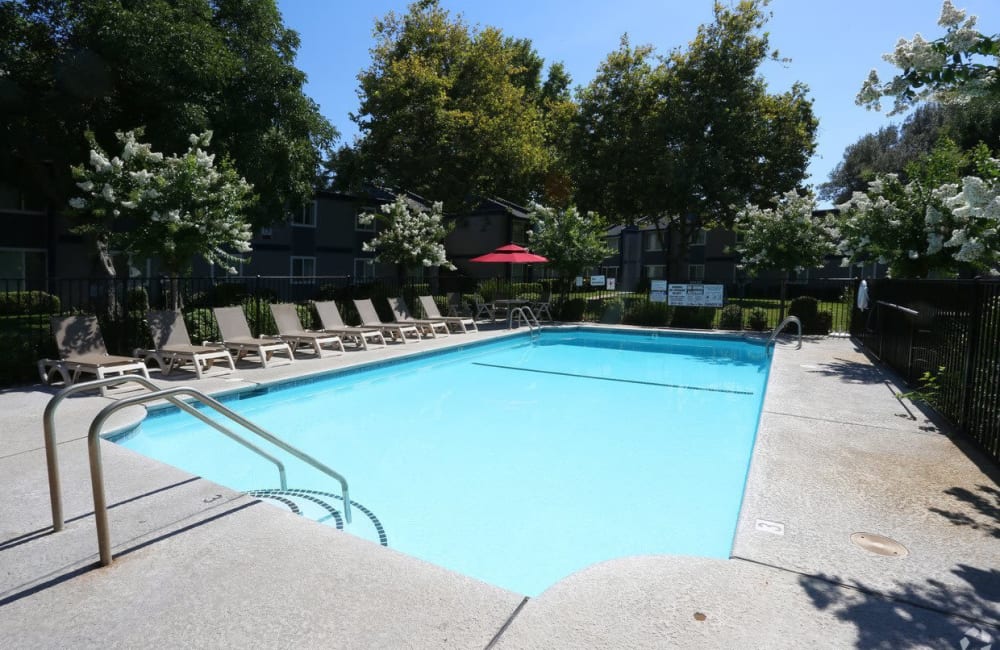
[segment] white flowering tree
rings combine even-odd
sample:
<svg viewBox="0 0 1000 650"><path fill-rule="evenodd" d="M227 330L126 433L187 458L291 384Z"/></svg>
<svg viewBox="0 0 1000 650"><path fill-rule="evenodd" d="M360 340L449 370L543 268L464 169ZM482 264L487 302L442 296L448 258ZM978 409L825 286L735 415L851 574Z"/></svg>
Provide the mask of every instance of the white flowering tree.
<svg viewBox="0 0 1000 650"><path fill-rule="evenodd" d="M840 238L838 249L847 263L872 259L888 266L891 277L926 277L930 275L954 275L966 266L996 276L1000 255L1000 180L1000 161L989 156L988 150L982 145L972 152L977 176L966 176L958 182L930 182L920 175L905 184L894 174L882 176L870 183L868 193L855 192L850 200L838 207L841 213L839 222Z"/></svg>
<svg viewBox="0 0 1000 650"><path fill-rule="evenodd" d="M937 210L933 205L928 207L925 219L927 228L928 254L949 251L956 262L967 264L980 271L995 276L1000 275L1000 159L989 157L984 146L980 146L974 153L978 175L964 177L960 183L943 185L934 191L935 198L941 202L945 210Z"/></svg>
<svg viewBox="0 0 1000 650"><path fill-rule="evenodd" d="M165 272L173 279L190 268L194 257L200 256L231 274L250 251L251 229L244 217L245 211L255 200L251 186L226 164L215 165L214 156L204 152L211 139L211 132L190 136L190 148L182 156L168 156L152 151L151 146L137 141L137 132L116 133L122 148L120 156L110 157L89 134L91 147L89 163L73 167L73 175L82 194L70 200L70 206L81 223L75 231L95 234L108 274L115 275L107 251L113 248L140 258L158 258Z"/></svg>
<svg viewBox="0 0 1000 650"><path fill-rule="evenodd" d="M904 112L916 103L930 99L943 102L962 101L976 97L1000 98L1000 75L997 68L1000 63L1000 35L985 35L975 29L977 18L955 8L950 0L944 0L938 25L946 29L944 36L928 42L918 33L911 40L900 39L892 53L885 54L883 58L902 71L886 82L881 81L876 70L872 70L857 97L857 104L880 111L882 97L894 97L893 114Z"/></svg>
<svg viewBox="0 0 1000 650"><path fill-rule="evenodd" d="M580 275L584 269L597 265L614 252L606 244L607 224L598 214L591 212L582 215L575 206L570 206L564 210L531 203L529 217L534 225L528 235L533 251L547 258L549 267L558 272L566 289L575 276Z"/></svg>
<svg viewBox="0 0 1000 650"><path fill-rule="evenodd" d="M434 202L430 211L411 209L404 196L399 196L391 203L382 205L379 213L364 213L358 217L361 223L371 223L377 219L382 225L374 238L363 244L363 250L377 252L376 261L397 264L399 282L404 282L407 269L418 267L443 267L453 271L456 267L446 258L444 239L449 230L443 222L442 202Z"/></svg>
<svg viewBox="0 0 1000 650"><path fill-rule="evenodd" d="M815 198L809 193L801 195L792 190L772 199L773 207L747 206L738 213L735 223L735 230L741 237L734 249L742 256L739 267L752 277L765 270L798 271L822 266L827 256L836 252L833 239L836 233L825 216L814 216Z"/></svg>

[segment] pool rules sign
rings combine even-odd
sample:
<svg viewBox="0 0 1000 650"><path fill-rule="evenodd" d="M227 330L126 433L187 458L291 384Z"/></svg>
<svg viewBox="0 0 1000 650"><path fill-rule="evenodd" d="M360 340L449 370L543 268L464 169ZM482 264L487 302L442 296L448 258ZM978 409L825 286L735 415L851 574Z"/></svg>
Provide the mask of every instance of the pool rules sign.
<svg viewBox="0 0 1000 650"><path fill-rule="evenodd" d="M722 284L676 284L670 283L668 289L668 304L672 306L689 306L722 307L724 294Z"/></svg>

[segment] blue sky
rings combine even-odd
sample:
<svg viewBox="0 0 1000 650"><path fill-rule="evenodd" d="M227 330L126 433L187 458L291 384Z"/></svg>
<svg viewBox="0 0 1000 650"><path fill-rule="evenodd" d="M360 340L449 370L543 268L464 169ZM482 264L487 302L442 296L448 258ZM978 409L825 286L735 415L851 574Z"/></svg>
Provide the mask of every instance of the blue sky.
<svg viewBox="0 0 1000 650"><path fill-rule="evenodd" d="M887 79L892 68L880 59L883 53L891 51L899 37L911 38L916 32L931 40L944 33L937 25L941 0L773 0L768 9L774 14L767 27L773 48L792 61L788 64L767 63L762 71L773 91L785 90L796 80L808 84L819 121L818 149L809 167L809 183L822 183L841 159L845 147L863 135L898 120L854 105L854 98L869 70L874 67ZM442 0L442 6L454 14L463 14L467 23L496 26L509 36L530 39L546 62L563 61L575 85L586 85L608 53L617 48L622 33L628 33L632 44L651 44L661 53L687 46L700 24L712 21L712 0ZM406 13L406 0L277 0L286 25L300 33L302 41L296 65L308 75L307 93L318 103L323 114L340 130L343 142L352 142L358 131L347 115L358 108L356 74L369 65L374 20L390 11ZM954 0L955 6L979 17L980 32L1000 33L1000 3L995 0Z"/></svg>

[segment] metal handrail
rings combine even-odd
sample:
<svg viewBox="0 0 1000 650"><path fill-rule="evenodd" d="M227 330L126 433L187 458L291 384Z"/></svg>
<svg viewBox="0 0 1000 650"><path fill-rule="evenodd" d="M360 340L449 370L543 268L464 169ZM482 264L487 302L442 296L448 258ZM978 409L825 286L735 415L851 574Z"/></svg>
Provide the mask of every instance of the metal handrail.
<svg viewBox="0 0 1000 650"><path fill-rule="evenodd" d="M511 330L513 322L513 315L519 314L519 321L525 321L533 338L536 334L536 327L540 334L541 325L530 306L524 305L509 310L507 328Z"/></svg>
<svg viewBox="0 0 1000 650"><path fill-rule="evenodd" d="M55 418L56 409L66 397L79 392L131 382L139 384L153 392L161 389L149 379L139 375L121 375L73 385L64 388L49 401L43 414L43 426L54 533L61 531L64 526L61 486L56 439ZM247 448L275 464L278 470L280 482L284 490L287 486L284 464L278 459L237 434L211 419L187 403L175 397L166 397L167 401L216 429Z"/></svg>
<svg viewBox="0 0 1000 650"><path fill-rule="evenodd" d="M775 329L772 333L766 345L770 347L774 345L777 337L787 324L795 323L798 330L798 340L796 349L801 349L802 343L802 324L799 318L795 316L787 316Z"/></svg>
<svg viewBox="0 0 1000 650"><path fill-rule="evenodd" d="M137 382L155 391L153 392L120 400L103 408L94 419L88 433L88 448L101 564L107 567L112 561L110 534L104 485L99 433L107 418L120 409L163 398L174 404L265 457L278 465L283 489L286 488L283 464L275 458L209 418L181 400L177 399L176 395L188 395L260 436L271 443L340 482L345 508L345 522L352 523L348 483L342 475L222 405L218 401L195 389L184 387L156 390L156 386L147 380ZM54 397L46 408L45 417L46 443L53 510L53 527L57 531L63 528L61 497L57 459L55 453L53 417L56 405L70 393L128 381L124 376L79 384L66 388ZM50 445L53 453L48 455Z"/></svg>

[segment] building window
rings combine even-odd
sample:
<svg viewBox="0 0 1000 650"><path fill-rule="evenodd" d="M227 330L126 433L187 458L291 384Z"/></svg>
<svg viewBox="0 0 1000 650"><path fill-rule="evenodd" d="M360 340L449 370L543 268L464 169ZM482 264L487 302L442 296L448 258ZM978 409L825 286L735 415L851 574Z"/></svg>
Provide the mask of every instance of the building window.
<svg viewBox="0 0 1000 650"><path fill-rule="evenodd" d="M294 226L305 227L316 227L317 219L317 203L313 201L303 207L300 213L293 213L292 224Z"/></svg>
<svg viewBox="0 0 1000 650"><path fill-rule="evenodd" d="M290 259L290 272L292 284L311 284L315 282L316 257L291 256Z"/></svg>
<svg viewBox="0 0 1000 650"><path fill-rule="evenodd" d="M613 278L618 279L620 267L618 266L602 266L599 273L604 275L608 278Z"/></svg>
<svg viewBox="0 0 1000 650"><path fill-rule="evenodd" d="M706 231L703 229L699 229L690 235L689 246L704 246L706 242Z"/></svg>
<svg viewBox="0 0 1000 650"><path fill-rule="evenodd" d="M512 242L518 244L523 245L527 243L527 222L524 220L512 218L511 231L512 229Z"/></svg>
<svg viewBox="0 0 1000 650"><path fill-rule="evenodd" d="M378 209L369 205L358 209L356 213L355 226L356 231L367 232L376 232L376 226L375 219L372 219L364 223L360 220L361 214L378 214Z"/></svg>
<svg viewBox="0 0 1000 650"><path fill-rule="evenodd" d="M643 233L644 251L663 251L657 231L653 230L654 231L646 231Z"/></svg>
<svg viewBox="0 0 1000 650"><path fill-rule="evenodd" d="M263 240L270 240L273 235L273 231L272 227L262 227L260 230L260 238Z"/></svg>
<svg viewBox="0 0 1000 650"><path fill-rule="evenodd" d="M703 282L705 277L705 264L688 264L688 282Z"/></svg>
<svg viewBox="0 0 1000 650"><path fill-rule="evenodd" d="M659 280L666 279L666 269L665 265L645 265L644 267L646 278L650 280Z"/></svg>
<svg viewBox="0 0 1000 650"><path fill-rule="evenodd" d="M375 270L374 260L371 258L355 258L354 263L354 279L355 283L365 283L374 281L375 277L374 268Z"/></svg>
<svg viewBox="0 0 1000 650"><path fill-rule="evenodd" d="M30 290L44 290L46 285L47 268L46 263L46 252L42 250L22 249L0 249L0 290L7 291Z"/></svg>
<svg viewBox="0 0 1000 650"><path fill-rule="evenodd" d="M605 239L605 243L608 249L612 250L612 254L617 254L620 249L620 237L616 236L612 237L608 237Z"/></svg>

